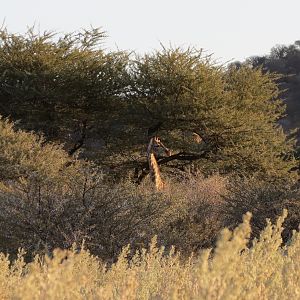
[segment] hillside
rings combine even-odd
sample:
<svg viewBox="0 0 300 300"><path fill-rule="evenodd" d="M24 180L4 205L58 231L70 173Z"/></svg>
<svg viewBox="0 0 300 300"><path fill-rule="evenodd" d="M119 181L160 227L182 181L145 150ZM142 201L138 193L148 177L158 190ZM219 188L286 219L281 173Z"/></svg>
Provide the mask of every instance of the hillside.
<svg viewBox="0 0 300 300"><path fill-rule="evenodd" d="M300 128L300 42L296 41L293 45L278 45L273 47L268 55L262 56L255 56L248 59L245 63L250 63L254 67L261 67L266 72L275 72L282 75L282 79L278 80L280 90L282 93L282 97L287 106L286 117L280 122L286 130L291 130ZM299 129L297 135L299 142L300 138Z"/></svg>

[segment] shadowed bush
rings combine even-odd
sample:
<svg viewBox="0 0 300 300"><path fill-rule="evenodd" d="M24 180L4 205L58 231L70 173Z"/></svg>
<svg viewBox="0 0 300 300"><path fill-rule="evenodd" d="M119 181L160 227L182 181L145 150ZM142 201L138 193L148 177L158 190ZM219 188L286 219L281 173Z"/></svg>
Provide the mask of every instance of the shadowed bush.
<svg viewBox="0 0 300 300"><path fill-rule="evenodd" d="M150 183L137 186L127 183L114 184L107 182L100 169L91 163L70 158L60 146L45 141L33 134L19 130L15 131L12 124L4 120L0 120L0 157L2 172L0 187L0 248L2 252L15 253L19 247L26 249L28 257L41 252L51 253L54 248L68 248L75 242L80 244L84 240L91 251L105 260L114 260L125 245L130 244L133 250L146 246L153 235L158 235L159 244L170 248L173 244L186 254L205 246L211 246L215 240L216 235L222 227L222 218L219 212L222 205L222 194L226 192L226 180L218 175L206 179L200 176L187 178L182 182L170 183L170 188L162 193L156 193Z"/></svg>
<svg viewBox="0 0 300 300"><path fill-rule="evenodd" d="M244 179L232 179L230 184L227 185L229 191L224 200L224 221L225 219L224 225L234 228L242 220L242 216L248 211L251 211L254 215L251 223L253 236L258 236L260 231L266 226L266 219L269 218L274 222L283 209L288 209L289 214L284 223L285 230L283 232L283 238L285 242L290 239L293 230L297 230L300 222L300 197L299 184L294 185L288 182L268 182L260 181L254 178L250 179Z"/></svg>

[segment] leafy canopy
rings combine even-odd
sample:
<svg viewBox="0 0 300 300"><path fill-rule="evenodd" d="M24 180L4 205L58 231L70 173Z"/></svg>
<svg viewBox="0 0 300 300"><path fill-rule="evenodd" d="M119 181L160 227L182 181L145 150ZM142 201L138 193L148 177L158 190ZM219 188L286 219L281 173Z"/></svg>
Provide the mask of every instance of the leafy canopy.
<svg viewBox="0 0 300 300"><path fill-rule="evenodd" d="M101 46L105 34L100 29L92 29L59 37L55 33L47 32L37 35L32 28L25 35L11 34L5 29L0 32L0 109L2 114L20 120L22 128L42 131L49 139L70 143L69 139L78 124L85 124L79 145L84 145L83 150L92 153L91 157L117 173L136 168L145 169L145 148L152 128L160 135L163 141L173 152L175 156L159 161L159 164L178 169L197 168L206 173L217 171L223 173L236 172L247 176L255 174L265 177L290 177L289 170L296 165L292 155L294 144L293 140L288 140L278 123L285 110L275 83L276 75L265 73L260 69L244 65L239 68L234 66L226 67L215 64L211 57L195 49L167 48L142 56L131 56L124 52L112 52L104 51ZM202 138L202 142L194 142L195 135ZM93 147L97 142L101 138L101 146ZM90 140L90 145L86 142L87 136Z"/></svg>
<svg viewBox="0 0 300 300"><path fill-rule="evenodd" d="M263 74L262 70L244 66L240 68L232 67L227 68L214 64L209 55L204 57L202 52L192 49L183 50L179 48L163 50L150 55L146 55L135 62L133 68L134 94L132 104L138 111L136 120L145 126L149 126L154 123L160 124L161 134L170 148L179 151L192 152L199 158L198 163L203 171L237 172L246 175L259 174L265 176L287 176L290 169L295 163L292 157L293 141L289 141L277 122L284 115L285 108L279 97L279 90L275 83L276 75L270 74ZM205 141L199 146L187 141L187 132L198 133Z"/></svg>

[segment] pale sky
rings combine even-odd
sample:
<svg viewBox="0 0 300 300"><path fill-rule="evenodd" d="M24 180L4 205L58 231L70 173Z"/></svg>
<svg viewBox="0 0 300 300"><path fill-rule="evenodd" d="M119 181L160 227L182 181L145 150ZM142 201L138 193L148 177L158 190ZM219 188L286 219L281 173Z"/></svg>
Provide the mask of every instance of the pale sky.
<svg viewBox="0 0 300 300"><path fill-rule="evenodd" d="M243 60L250 56L267 54L272 46L279 44L291 44L296 40L300 40L300 0L198 0L154 0L150 1L138 0L80 0L47 0L0 0L0 23L4 20L9 31L23 33L27 27L36 24L40 30L55 30L59 32L72 32L81 28L100 27L107 32L108 36L104 45L109 49L134 50L139 53L150 52L156 49L160 49L160 42L167 46L171 44L176 46L204 48L209 53L214 53L213 57L221 62L225 62L229 60Z"/></svg>

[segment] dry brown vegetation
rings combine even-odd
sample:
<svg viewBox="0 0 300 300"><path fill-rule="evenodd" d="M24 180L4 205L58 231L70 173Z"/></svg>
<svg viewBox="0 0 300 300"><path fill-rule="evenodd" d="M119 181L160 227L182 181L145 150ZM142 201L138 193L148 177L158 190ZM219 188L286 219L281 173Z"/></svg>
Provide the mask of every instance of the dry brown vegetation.
<svg viewBox="0 0 300 300"><path fill-rule="evenodd" d="M298 232L294 232L292 239L288 245L282 246L281 232L285 214L273 225L269 222L267 226L260 234L259 239L254 241L252 247L247 247L251 230L250 223L250 214L245 215L243 223L232 232L227 229L223 230L218 240L216 247L212 253L210 249L202 250L198 255L187 260L181 258L180 254L172 249L166 252L163 248L157 247L156 239L153 239L149 247L138 252L129 260L130 247L124 248L116 263L108 267L98 258L92 255L86 249L55 250L52 257L44 256L36 256L33 262L26 264L21 250L17 258L11 265L8 257L3 254L0 255L0 289L1 299L175 299L298 299L300 295L299 285L300 237Z"/></svg>
<svg viewBox="0 0 300 300"><path fill-rule="evenodd" d="M252 179L243 179L215 174L208 177L196 173L183 176L170 178L166 189L162 192L156 192L151 182L147 180L138 186L128 181L114 183L108 180L98 167L90 162L70 158L59 145L48 143L34 134L15 129L12 123L0 120L0 159L1 163L0 210L0 252L15 254L20 247L27 251L26 260L38 253L51 254L55 248L68 249L75 243L81 244L84 239L88 249L105 261L114 262L125 245L131 245L132 252L148 245L152 237L156 234L159 247L162 245L169 249L174 246L185 256L189 256L191 252L196 252L204 247L211 247L215 245L217 235L224 226L234 227L240 222L242 215L249 211L253 211L255 216L252 222L254 236L264 228L266 218L271 217L273 221L286 206L291 212L286 222L285 241L290 237L292 229L298 229L298 188L286 184L263 182Z"/></svg>
<svg viewBox="0 0 300 300"><path fill-rule="evenodd" d="M14 124L2 119L0 125L0 291L1 299L271 299L275 298L286 299L299 297L297 267L299 260L300 233L291 231L298 228L299 212L299 189L291 183L270 182L216 174L207 177L200 174L183 174L167 179L167 188L162 192L156 192L152 183L145 180L139 186L126 180L113 183L94 163L70 157L59 145L46 142L36 134L14 129ZM266 222L266 217L276 219L285 206L291 211L285 222L286 230L282 233L283 217L278 220L276 227ZM244 223L232 232L224 227L235 228L247 211L255 212L252 222L253 232L251 236L249 213L244 218Z"/></svg>
<svg viewBox="0 0 300 300"><path fill-rule="evenodd" d="M225 66L216 65L211 56L198 49L166 48L141 56L123 51L107 52L102 46L104 33L96 28L60 36L52 32L36 33L33 27L23 35L10 33L4 27L0 31L0 112L4 117L0 117L0 299L276 299L299 299L300 239L298 229L300 219L299 163L294 133L285 133L279 123L286 113L277 83L281 76L267 73L269 57L262 68L253 68L250 63ZM160 137L169 148L151 155L157 174L159 168L164 182L164 189L158 192L149 178L149 163L146 156L149 139L161 147ZM291 47L275 49L275 61L292 63L300 50L298 43ZM289 211L274 224L286 207ZM17 121L12 124L7 118Z"/></svg>

